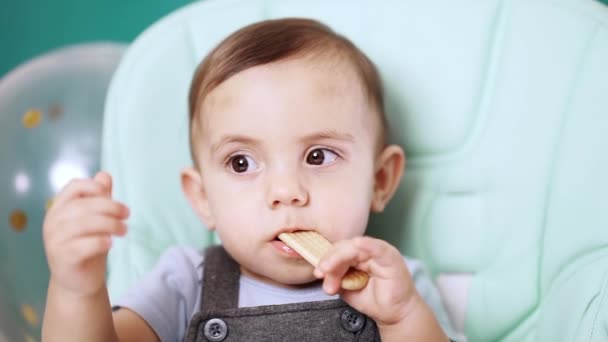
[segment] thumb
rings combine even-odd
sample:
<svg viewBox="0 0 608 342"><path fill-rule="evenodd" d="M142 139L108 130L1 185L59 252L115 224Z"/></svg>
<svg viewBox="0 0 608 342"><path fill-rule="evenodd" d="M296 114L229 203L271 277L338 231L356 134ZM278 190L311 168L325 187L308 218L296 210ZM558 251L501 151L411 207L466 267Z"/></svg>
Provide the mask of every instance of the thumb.
<svg viewBox="0 0 608 342"><path fill-rule="evenodd" d="M111 197L112 193L112 178L110 174L106 172L102 171L101 171L96 174L96 176L95 174L94 181L103 186L106 190L106 194Z"/></svg>

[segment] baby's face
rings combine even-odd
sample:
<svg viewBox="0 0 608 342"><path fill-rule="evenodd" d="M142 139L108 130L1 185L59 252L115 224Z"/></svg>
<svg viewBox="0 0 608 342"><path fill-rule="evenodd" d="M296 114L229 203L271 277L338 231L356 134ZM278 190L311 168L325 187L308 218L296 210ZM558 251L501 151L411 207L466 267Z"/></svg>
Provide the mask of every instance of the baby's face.
<svg viewBox="0 0 608 342"><path fill-rule="evenodd" d="M207 226L216 230L225 247L241 265L243 273L271 282L291 285L313 281L312 267L276 238L283 231L316 230L333 242L362 235L366 229L374 187L374 169L380 120L372 108L354 71L347 64L326 65L303 60L292 60L252 68L233 76L210 93L203 103L203 117L198 119L194 145L201 175L202 201L208 207Z"/></svg>

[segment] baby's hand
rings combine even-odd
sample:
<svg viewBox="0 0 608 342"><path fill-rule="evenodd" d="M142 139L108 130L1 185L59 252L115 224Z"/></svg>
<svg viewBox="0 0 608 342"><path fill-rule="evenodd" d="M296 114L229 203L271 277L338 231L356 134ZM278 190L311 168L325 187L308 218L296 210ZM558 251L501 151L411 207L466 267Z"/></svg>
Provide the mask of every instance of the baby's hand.
<svg viewBox="0 0 608 342"><path fill-rule="evenodd" d="M45 218L43 228L44 245L51 274L51 281L55 286L77 295L90 295L96 293L105 286L106 264L106 257L111 245L111 235L124 235L126 231L126 225L123 221L128 217L129 211L126 206L111 199L112 181L110 174L100 172L92 179L72 180L56 197Z"/></svg>
<svg viewBox="0 0 608 342"><path fill-rule="evenodd" d="M314 273L317 278L324 278L323 285L324 290L331 295L339 292L341 280L350 267L354 267L369 274L369 280L366 287L357 291L345 291L341 292L341 298L355 309L370 316L380 326L390 326L402 323L407 315L418 306L420 298L416 290L409 272L401 254L397 249L385 241L368 237L358 237L353 239L340 241L334 244L330 250L324 255Z"/></svg>

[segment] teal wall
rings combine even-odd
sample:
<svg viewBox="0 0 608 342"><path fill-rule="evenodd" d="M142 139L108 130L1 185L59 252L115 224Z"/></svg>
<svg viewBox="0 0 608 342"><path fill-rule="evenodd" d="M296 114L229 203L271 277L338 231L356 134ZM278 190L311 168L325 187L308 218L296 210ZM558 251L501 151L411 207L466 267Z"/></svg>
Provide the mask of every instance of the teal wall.
<svg viewBox="0 0 608 342"><path fill-rule="evenodd" d="M190 0L47 0L20 0L16 1L4 0L0 6L0 62L0 77L24 61L58 47L70 44L99 40L109 40L125 42L130 42L145 28L158 19L175 9L193 1Z"/></svg>
<svg viewBox="0 0 608 342"><path fill-rule="evenodd" d="M0 77L23 61L63 45L95 40L109 40L129 42L146 27L162 16L183 5L192 2L192 0L51 0L23 0L15 1L5 0L1 6L0 17ZM598 0L602 2L608 5L608 0Z"/></svg>

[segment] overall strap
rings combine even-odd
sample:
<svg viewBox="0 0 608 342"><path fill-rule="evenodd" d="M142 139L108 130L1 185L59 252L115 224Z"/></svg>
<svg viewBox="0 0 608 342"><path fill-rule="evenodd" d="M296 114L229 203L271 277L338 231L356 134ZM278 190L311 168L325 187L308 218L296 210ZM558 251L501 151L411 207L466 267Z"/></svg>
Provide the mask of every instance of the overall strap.
<svg viewBox="0 0 608 342"><path fill-rule="evenodd" d="M186 336L186 341L191 342L282 341L303 341L380 342L380 336L375 322L352 308L340 299L312 302L272 305L238 308L238 300L240 277L240 268L221 246L208 247L205 255L201 301L201 310L192 317Z"/></svg>
<svg viewBox="0 0 608 342"><path fill-rule="evenodd" d="M239 266L221 245L207 247L205 254L203 273L203 283L201 297L201 311L207 312L211 312L228 309L235 309L238 307L239 293L240 271Z"/></svg>

